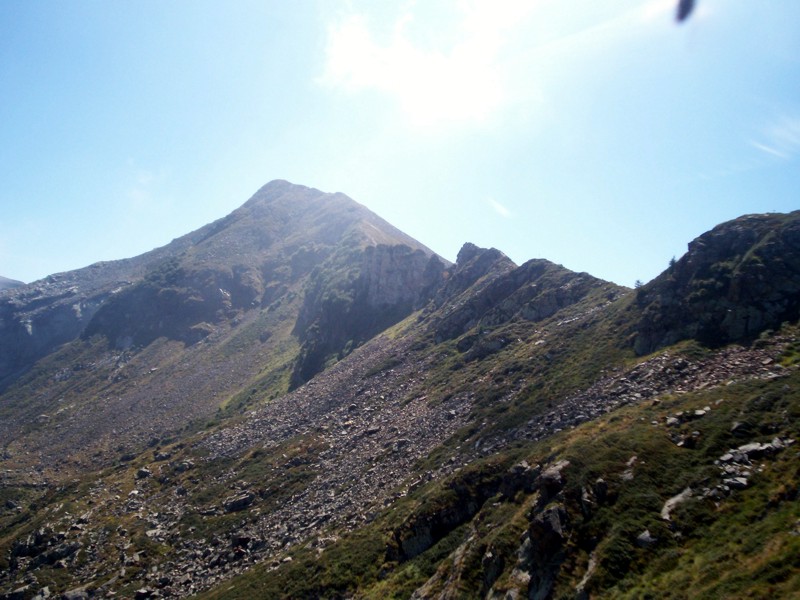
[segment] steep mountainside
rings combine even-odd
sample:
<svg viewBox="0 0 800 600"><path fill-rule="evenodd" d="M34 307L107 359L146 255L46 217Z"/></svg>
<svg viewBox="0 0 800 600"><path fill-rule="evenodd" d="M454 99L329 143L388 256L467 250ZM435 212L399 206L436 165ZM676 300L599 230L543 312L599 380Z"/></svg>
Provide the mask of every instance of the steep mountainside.
<svg viewBox="0 0 800 600"><path fill-rule="evenodd" d="M132 260L98 264L3 293L1 300L0 366L8 387L0 403L0 440L8 459L39 468L66 467L68 461L102 463L227 408L241 407L260 388L275 396L308 379L327 363L343 356L376 333L409 314L442 275L445 264L425 248L347 197L276 181L265 186L244 205L219 221Z"/></svg>
<svg viewBox="0 0 800 600"><path fill-rule="evenodd" d="M100 305L79 338L40 360L0 396L4 437L0 519L0 593L20 599L68 592L67 597L350 598L580 598L789 597L800 593L797 437L800 412L800 345L796 315L798 249L793 237L800 214L745 216L697 238L687 254L654 281L635 291L536 258L518 267L499 251L465 244L453 266L370 217L343 219L352 201L275 181L184 251L163 261ZM315 241L290 242L313 230ZM185 427L200 415L200 427Z"/></svg>

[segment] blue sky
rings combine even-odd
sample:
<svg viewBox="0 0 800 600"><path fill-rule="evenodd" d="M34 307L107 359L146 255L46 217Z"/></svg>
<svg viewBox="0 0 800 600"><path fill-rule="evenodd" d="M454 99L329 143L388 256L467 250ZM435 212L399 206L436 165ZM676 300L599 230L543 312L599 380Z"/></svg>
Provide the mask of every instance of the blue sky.
<svg viewBox="0 0 800 600"><path fill-rule="evenodd" d="M452 261L464 241L500 249L518 263L540 257L626 285L656 276L695 237L720 222L748 213L800 209L800 3L795 0L699 0L691 20L680 26L674 23L675 0L479 0L370 2L325 0L205 2L201 1L67 2L0 2L0 275L27 281L96 262L138 255L231 212L270 179L283 179L329 191L342 191Z"/></svg>

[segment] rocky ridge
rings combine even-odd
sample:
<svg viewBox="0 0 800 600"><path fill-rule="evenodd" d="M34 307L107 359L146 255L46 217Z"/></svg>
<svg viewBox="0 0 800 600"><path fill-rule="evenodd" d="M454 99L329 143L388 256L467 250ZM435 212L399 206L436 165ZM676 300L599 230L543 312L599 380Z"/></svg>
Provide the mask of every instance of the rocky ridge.
<svg viewBox="0 0 800 600"><path fill-rule="evenodd" d="M588 389L565 399L557 409L527 423L525 427L517 431L510 431L510 439L527 439L536 440L596 418L623 406L655 399L665 394L683 394L752 379L770 380L785 376L785 369L777 361L790 340L780 338L766 347L752 348L733 345L723 349L704 359L694 360L665 353L644 361L629 370L615 369L614 373L603 377Z"/></svg>

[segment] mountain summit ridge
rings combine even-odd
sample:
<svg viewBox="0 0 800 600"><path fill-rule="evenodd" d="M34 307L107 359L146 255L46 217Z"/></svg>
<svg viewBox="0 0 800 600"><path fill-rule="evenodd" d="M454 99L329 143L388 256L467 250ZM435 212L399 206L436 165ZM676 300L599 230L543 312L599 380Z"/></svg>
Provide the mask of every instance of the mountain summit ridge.
<svg viewBox="0 0 800 600"><path fill-rule="evenodd" d="M441 276L446 262L345 195L327 193L277 180L262 187L249 201L225 217L139 257L94 265L0 294L0 384L14 387L5 400L23 412L5 408L10 417L0 427L0 444L20 439L15 429L38 414L50 415L53 395L69 394L74 356L88 353L97 382L109 377L116 392L98 408L94 399L76 396L75 408L85 416L68 420L76 425L56 425L60 419L39 423L30 434L32 447L49 448L60 460L78 454L69 448L95 445L106 458L113 435L141 442L185 424L185 414L210 417L219 407L218 397L236 396L257 372L272 385L280 380L276 394L309 379L330 360L336 360L379 331L407 315ZM35 403L25 401L30 386L52 390ZM94 414L98 424L93 435L83 430L78 423ZM126 384L129 374L139 369L149 373L134 386ZM177 358L197 362L209 370L184 368ZM165 395L162 376L173 378ZM267 354L272 362L266 371L262 363ZM58 437L48 435L57 426L62 428ZM252 346L242 340L257 340Z"/></svg>
<svg viewBox="0 0 800 600"><path fill-rule="evenodd" d="M97 311L109 300L164 265L164 261L191 258L199 270L211 271L218 263L225 272L233 268L236 273L223 273L218 289L228 287L242 288L243 295L259 295L262 275L257 272L264 257L279 266L286 260L298 271L322 258L323 246L335 244L349 232L351 243L361 247L373 244L405 244L432 257L433 252L404 234L367 209L343 194L328 194L281 180L276 180L265 185L243 205L225 217L178 238L166 245L133 258L93 264L85 268L49 276L41 281L0 292L0 322L5 338L0 341L0 386L6 385L36 360L84 332Z"/></svg>

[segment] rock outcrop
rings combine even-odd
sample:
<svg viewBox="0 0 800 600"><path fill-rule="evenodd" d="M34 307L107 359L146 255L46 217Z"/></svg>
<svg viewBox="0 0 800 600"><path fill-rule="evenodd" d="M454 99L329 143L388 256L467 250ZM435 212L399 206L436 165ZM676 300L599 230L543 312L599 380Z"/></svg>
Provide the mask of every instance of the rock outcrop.
<svg viewBox="0 0 800 600"><path fill-rule="evenodd" d="M232 268L194 268L182 265L177 258L171 257L160 264L139 282L105 301L81 334L86 338L99 334L107 337L114 347L124 350L132 346L145 347L160 336L190 344L198 342L212 331L210 324L235 316L237 311L258 306L266 288L260 272L245 265L237 265Z"/></svg>
<svg viewBox="0 0 800 600"><path fill-rule="evenodd" d="M777 327L784 321L795 321L800 315L800 210L787 214L749 215L720 225L691 242L687 253L660 276L637 291L637 303L643 312L635 337L634 345L637 354L645 354L683 339L696 339L707 345L715 346L755 337L764 330Z"/></svg>
<svg viewBox="0 0 800 600"><path fill-rule="evenodd" d="M145 256L138 259L101 263L76 271L53 275L37 282L0 291L0 391L36 361L45 356L61 345L78 337L103 303L130 284L132 279L140 277L143 269L151 257Z"/></svg>
<svg viewBox="0 0 800 600"><path fill-rule="evenodd" d="M477 326L478 332L459 341L459 351L471 351L470 358L479 358L500 349L508 341L484 338L484 333L514 319L536 322L547 318L564 308L580 301L591 291L608 283L584 273L576 273L544 259L533 259L518 267L499 251L492 249L481 249L467 243L459 253L457 263L449 269L447 282L437 295L438 305L445 305L445 298L451 306L436 323L436 340L441 341L458 338ZM612 290L610 299L616 295ZM466 296L459 300L461 294Z"/></svg>
<svg viewBox="0 0 800 600"><path fill-rule="evenodd" d="M303 344L292 375L292 388L302 384L319 372L331 358L340 359L373 336L401 320L428 301L444 279L445 263L438 257L405 245L382 245L366 247L357 258L336 256L312 273L294 331Z"/></svg>

